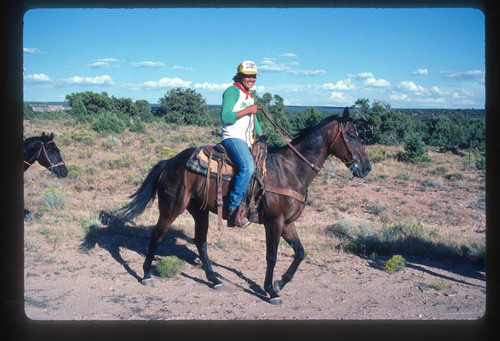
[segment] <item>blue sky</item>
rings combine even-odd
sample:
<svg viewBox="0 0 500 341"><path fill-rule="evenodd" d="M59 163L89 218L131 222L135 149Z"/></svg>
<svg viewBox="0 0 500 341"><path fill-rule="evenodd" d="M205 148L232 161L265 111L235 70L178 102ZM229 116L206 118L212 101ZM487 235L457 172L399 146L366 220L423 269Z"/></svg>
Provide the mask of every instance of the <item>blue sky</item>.
<svg viewBox="0 0 500 341"><path fill-rule="evenodd" d="M84 91L107 92L109 96L143 99L155 104L173 87L191 88L202 94L209 104L220 104L223 90L230 85L239 63L245 59L257 62L260 75L255 85L258 95L268 92L282 96L288 105L323 106L350 106L359 98L385 101L395 108L485 108L485 29L483 12L473 9L303 9L191 9L33 9L25 13L23 37L24 101L63 101L67 94Z"/></svg>

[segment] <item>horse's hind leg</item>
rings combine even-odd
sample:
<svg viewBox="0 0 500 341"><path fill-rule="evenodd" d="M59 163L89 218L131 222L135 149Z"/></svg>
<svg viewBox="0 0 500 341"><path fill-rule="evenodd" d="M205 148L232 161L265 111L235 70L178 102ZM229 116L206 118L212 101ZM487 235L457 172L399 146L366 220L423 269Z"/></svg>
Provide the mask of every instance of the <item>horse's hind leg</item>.
<svg viewBox="0 0 500 341"><path fill-rule="evenodd" d="M163 240L166 233L170 227L176 216L172 218L160 215L156 226L151 235L151 237L147 255L145 260L143 264L144 276L141 282L143 285L150 286L154 286L151 278L151 267L154 256L157 249Z"/></svg>
<svg viewBox="0 0 500 341"><path fill-rule="evenodd" d="M195 221L195 236L194 241L198 251L207 279L212 283L214 288L218 288L222 286L222 282L216 277L214 273L208 256L207 249L207 242L206 244L209 221L209 210L201 210L197 207L191 205L188 206L188 210L193 217Z"/></svg>
<svg viewBox="0 0 500 341"><path fill-rule="evenodd" d="M273 286L276 292L282 289L293 277L298 267L304 258L304 249L296 230L293 222L284 227L282 234L282 236L289 245L293 248L294 252L294 258L290 266L286 272L282 277L281 280L275 282Z"/></svg>

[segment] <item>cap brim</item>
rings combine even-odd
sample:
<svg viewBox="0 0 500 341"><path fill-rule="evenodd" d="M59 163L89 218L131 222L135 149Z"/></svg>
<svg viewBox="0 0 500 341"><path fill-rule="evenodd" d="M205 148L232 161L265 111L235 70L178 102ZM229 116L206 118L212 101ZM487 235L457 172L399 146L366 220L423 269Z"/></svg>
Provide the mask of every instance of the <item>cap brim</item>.
<svg viewBox="0 0 500 341"><path fill-rule="evenodd" d="M256 72L250 71L244 71L246 72L241 72L242 74L249 75L259 75L260 77L260 74Z"/></svg>

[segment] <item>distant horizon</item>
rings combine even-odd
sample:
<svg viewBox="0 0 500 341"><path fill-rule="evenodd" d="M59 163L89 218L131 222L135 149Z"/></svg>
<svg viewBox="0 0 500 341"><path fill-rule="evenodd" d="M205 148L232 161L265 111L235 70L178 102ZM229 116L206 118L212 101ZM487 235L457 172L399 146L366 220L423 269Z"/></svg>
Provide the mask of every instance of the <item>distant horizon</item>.
<svg viewBox="0 0 500 341"><path fill-rule="evenodd" d="M391 104L391 108L397 110L399 109L404 110L481 110L485 111L485 108L440 108L436 107L432 108L428 108L400 107L393 107ZM292 107L301 108L307 108L311 107L318 108L325 107L323 108L342 109L346 107L346 106L339 106L317 105L285 105L285 107L294 108ZM23 101L24 104L48 104L61 105L70 107L68 101ZM152 106L159 106L161 103L148 103ZM221 104L207 104L207 106L221 106ZM352 105L346 105L349 107Z"/></svg>

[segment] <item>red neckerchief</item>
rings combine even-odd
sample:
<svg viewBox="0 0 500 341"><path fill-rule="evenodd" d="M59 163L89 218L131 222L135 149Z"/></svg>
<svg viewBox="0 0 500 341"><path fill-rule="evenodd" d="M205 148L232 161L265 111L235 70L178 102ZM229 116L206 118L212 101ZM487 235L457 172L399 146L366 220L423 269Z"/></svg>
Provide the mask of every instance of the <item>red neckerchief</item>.
<svg viewBox="0 0 500 341"><path fill-rule="evenodd" d="M249 95L252 99L253 97L252 93L248 90L249 91L245 90L245 89L239 82L236 82L232 84L238 87L238 88L246 94L246 98L244 99L248 99L248 97Z"/></svg>

